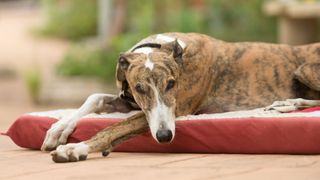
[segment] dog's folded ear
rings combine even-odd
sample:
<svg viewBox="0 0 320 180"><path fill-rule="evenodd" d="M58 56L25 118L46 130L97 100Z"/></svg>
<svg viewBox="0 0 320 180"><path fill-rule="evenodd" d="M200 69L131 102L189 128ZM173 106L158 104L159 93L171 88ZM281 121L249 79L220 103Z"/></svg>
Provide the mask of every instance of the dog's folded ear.
<svg viewBox="0 0 320 180"><path fill-rule="evenodd" d="M179 43L177 39L174 40L174 41L167 43L161 45L161 50L167 52L168 54L172 54L173 58L178 62L182 62L183 49Z"/></svg>
<svg viewBox="0 0 320 180"><path fill-rule="evenodd" d="M129 62L127 58L123 55L125 54L120 54L120 56L118 60L117 68L116 73L116 77L118 81L122 81L126 80L125 73L129 66Z"/></svg>
<svg viewBox="0 0 320 180"><path fill-rule="evenodd" d="M129 66L129 62L127 58L127 57L124 56L124 54L120 54L120 56L118 60L119 67L123 70L127 70Z"/></svg>

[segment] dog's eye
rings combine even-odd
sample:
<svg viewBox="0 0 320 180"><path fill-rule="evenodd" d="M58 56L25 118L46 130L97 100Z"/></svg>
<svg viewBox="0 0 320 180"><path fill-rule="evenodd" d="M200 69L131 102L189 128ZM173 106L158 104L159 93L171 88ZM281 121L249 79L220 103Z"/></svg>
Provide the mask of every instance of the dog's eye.
<svg viewBox="0 0 320 180"><path fill-rule="evenodd" d="M168 83L166 88L166 92L167 91L173 88L175 84L175 80L171 79L168 81Z"/></svg>
<svg viewBox="0 0 320 180"><path fill-rule="evenodd" d="M145 91L143 87L139 82L138 84L136 84L135 88L137 92L141 94L145 94Z"/></svg>

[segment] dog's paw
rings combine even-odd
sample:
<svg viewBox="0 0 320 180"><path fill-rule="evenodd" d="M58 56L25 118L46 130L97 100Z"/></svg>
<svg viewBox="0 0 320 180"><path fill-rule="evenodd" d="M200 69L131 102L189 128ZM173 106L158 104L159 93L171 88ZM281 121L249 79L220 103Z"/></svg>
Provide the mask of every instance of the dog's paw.
<svg viewBox="0 0 320 180"><path fill-rule="evenodd" d="M73 162L82 161L86 160L88 155L89 150L89 146L82 142L80 143L72 143L58 146L56 150L51 152L52 160L57 163Z"/></svg>
<svg viewBox="0 0 320 180"><path fill-rule="evenodd" d="M265 111L271 110L275 110L282 113L294 111L300 109L304 107L302 103L303 101L303 99L288 99L284 101L275 101L272 105L265 107Z"/></svg>
<svg viewBox="0 0 320 180"><path fill-rule="evenodd" d="M74 125L72 124L62 123L58 122L54 124L53 124L51 128L47 131L44 141L41 147L41 150L44 151L51 151L55 149L56 149L56 147L62 144L66 144L68 136L72 133L74 129Z"/></svg>

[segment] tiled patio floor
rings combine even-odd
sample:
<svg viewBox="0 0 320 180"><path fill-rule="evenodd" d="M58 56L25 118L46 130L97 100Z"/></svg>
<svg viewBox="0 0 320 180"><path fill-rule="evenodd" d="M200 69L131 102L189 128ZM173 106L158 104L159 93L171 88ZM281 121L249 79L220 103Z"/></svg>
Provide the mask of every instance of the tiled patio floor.
<svg viewBox="0 0 320 180"><path fill-rule="evenodd" d="M83 162L62 164L56 164L52 162L48 153L23 149L17 147L6 137L0 137L0 179L34 179L98 179L162 179L181 179L185 180L190 179L238 179L251 180L264 179L268 180L273 179L286 179L290 180L301 179L319 179L320 175L320 156L305 156L283 155L237 155L215 154L165 154L143 153L112 153L109 157L103 158L100 153L91 154L88 160Z"/></svg>

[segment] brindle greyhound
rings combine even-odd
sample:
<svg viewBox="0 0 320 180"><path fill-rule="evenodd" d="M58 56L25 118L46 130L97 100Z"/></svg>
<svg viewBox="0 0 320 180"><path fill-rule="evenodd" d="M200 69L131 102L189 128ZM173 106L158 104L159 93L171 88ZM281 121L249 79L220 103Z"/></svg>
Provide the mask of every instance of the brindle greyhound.
<svg viewBox="0 0 320 180"><path fill-rule="evenodd" d="M46 150L52 150L56 148L51 154L55 162L72 162L86 159L88 153L97 151L110 152L114 146L127 139L150 130L154 139L161 143L170 143L175 136L175 120L176 116L205 113L214 113L250 109L267 106L276 100L281 100L280 105L289 106L295 108L306 106L320 105L320 43L301 46L293 46L262 43L229 43L196 33L166 33L150 36L136 44L132 49L120 55L116 71L117 85L121 90L120 96L105 94L96 94L89 97L86 101L72 116L64 118L53 125L48 131L41 149ZM66 143L68 135L72 133L78 119L89 113L112 112L128 112L134 109L141 109L142 111L119 123L105 129L89 140L78 143L62 145ZM283 101L289 98L303 98L312 100L301 99L288 101ZM280 107L278 103L270 108Z"/></svg>

